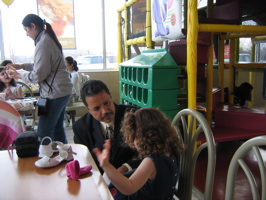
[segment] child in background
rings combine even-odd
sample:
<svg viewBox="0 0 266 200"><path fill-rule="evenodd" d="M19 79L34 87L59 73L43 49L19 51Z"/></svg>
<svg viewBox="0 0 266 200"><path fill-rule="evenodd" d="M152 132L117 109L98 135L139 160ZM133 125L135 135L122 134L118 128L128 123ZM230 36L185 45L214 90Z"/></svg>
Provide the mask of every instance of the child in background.
<svg viewBox="0 0 266 200"><path fill-rule="evenodd" d="M68 57L65 57L65 61L68 68L68 72L70 73L70 78L73 85L72 91L68 102L67 105L68 106L72 106L75 101L79 100L80 95L79 80L78 69L76 60L72 59L74 58L70 56L66 56ZM67 127L71 124L70 123L71 116L69 112L70 111L65 111L64 118L64 122Z"/></svg>
<svg viewBox="0 0 266 200"><path fill-rule="evenodd" d="M68 68L68 71L70 74L71 81L73 85L73 89L71 94L70 99L68 104L70 104L78 100L80 95L79 92L80 91L79 86L79 80L78 69L76 60L73 59L73 57L69 56L65 58L66 64Z"/></svg>
<svg viewBox="0 0 266 200"><path fill-rule="evenodd" d="M24 98L23 97L22 89L21 85L17 85L15 81L15 79L9 77L7 72L5 68L0 68L0 93L5 93L5 100L12 99Z"/></svg>
<svg viewBox="0 0 266 200"><path fill-rule="evenodd" d="M3 66L7 66L8 64L12 64L12 61L10 60L4 60L0 65Z"/></svg>
<svg viewBox="0 0 266 200"><path fill-rule="evenodd" d="M17 85L15 79L9 77L7 74L6 68L0 68L0 93L5 93L5 98L4 100L12 99L23 98L22 86L21 85ZM10 60L4 60L1 64L1 66L7 66L8 64L12 64L12 61ZM21 115L22 118L25 125L26 125L26 117L25 115Z"/></svg>
<svg viewBox="0 0 266 200"><path fill-rule="evenodd" d="M171 125L170 121L158 109L152 108L142 108L136 111L132 110L125 115L121 130L124 134L124 142L132 148L137 149L139 158L143 160L142 161L138 168L124 174L119 173L109 161L109 157L111 145L111 140L106 140L102 153L97 147L94 151L101 166L112 183L109 186L111 192L116 200L127 199L133 200L134 199L157 200L172 199L177 181L179 177L179 155L183 148L182 146L179 146L178 136L175 130Z"/></svg>

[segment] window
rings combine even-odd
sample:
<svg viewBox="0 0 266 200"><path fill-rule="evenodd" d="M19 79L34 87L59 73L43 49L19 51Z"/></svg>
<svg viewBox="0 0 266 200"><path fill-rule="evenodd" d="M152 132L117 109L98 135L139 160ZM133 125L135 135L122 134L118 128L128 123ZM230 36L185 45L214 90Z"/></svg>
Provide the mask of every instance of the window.
<svg viewBox="0 0 266 200"><path fill-rule="evenodd" d="M242 63L249 62L250 62L250 55L248 54L240 54L239 57L239 62L244 62Z"/></svg>
<svg viewBox="0 0 266 200"><path fill-rule="evenodd" d="M116 68L118 67L117 60L117 14L117 9L122 7L125 3L124 0L109 1L103 0L96 1L78 0L73 0L74 4L75 44L76 42L76 49L64 49L64 56L71 56L76 60L81 56L89 56L81 63L85 63L79 68L84 71L94 69L100 70L104 68L104 59L106 62L106 69ZM37 0L27 0L27 7L24 1L15 0L8 8L4 3L0 2L0 25L2 23L2 30L4 45L0 45L1 60L10 59L16 63L20 63L33 62L34 48L35 48L34 43L31 38L27 37L25 32L21 24L22 21L25 16L30 13L38 14L37 4ZM105 6L105 26L103 26L102 11L102 2ZM106 52L106 59L103 56L103 52ZM71 0L57 0L66 2ZM107 41L104 46L103 41ZM105 34L102 33L105 28ZM105 35L105 40L103 39Z"/></svg>

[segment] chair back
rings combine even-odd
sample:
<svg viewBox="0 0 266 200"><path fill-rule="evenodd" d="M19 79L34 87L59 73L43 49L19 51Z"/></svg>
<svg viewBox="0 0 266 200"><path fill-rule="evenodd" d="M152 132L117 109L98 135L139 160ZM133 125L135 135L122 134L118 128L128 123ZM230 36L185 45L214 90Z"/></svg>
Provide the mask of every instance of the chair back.
<svg viewBox="0 0 266 200"><path fill-rule="evenodd" d="M22 86L23 97L33 97L34 95L31 89L26 83L19 81L16 82L16 83Z"/></svg>
<svg viewBox="0 0 266 200"><path fill-rule="evenodd" d="M79 79L79 86L81 87L79 87L81 91L82 86L83 88L84 83L88 81L90 78L90 76L88 75L83 74L85 73L81 73L81 77ZM81 96L79 100L81 101Z"/></svg>
<svg viewBox="0 0 266 200"><path fill-rule="evenodd" d="M260 136L250 139L244 143L238 148L233 157L231 160L228 171L226 184L225 199L228 200L233 200L234 198L234 194L236 178L239 167L240 166L244 172L247 177L251 189L253 200L262 200L266 199L266 167L262 157L262 150L259 149L260 146L266 146L266 135L262 136ZM245 155L251 151L253 151L257 162L260 173L260 180L256 180L250 168L246 163L244 159ZM258 186L260 182L261 184L261 191L259 192Z"/></svg>
<svg viewBox="0 0 266 200"><path fill-rule="evenodd" d="M90 81L90 76L88 75L83 74L85 73L81 73L79 79L79 87L81 91L82 86L83 88L84 83L86 83L89 79ZM81 100L81 97L78 99Z"/></svg>
<svg viewBox="0 0 266 200"><path fill-rule="evenodd" d="M35 109L30 112L31 113L26 113L25 117L27 117L25 118L30 120L26 120L27 122L26 128L27 130L31 130L35 125L36 116L35 113ZM34 97L34 94L30 86L24 82L20 81L17 81L17 85L18 84L22 86L23 97Z"/></svg>
<svg viewBox="0 0 266 200"><path fill-rule="evenodd" d="M80 83L80 88L82 88L85 82L87 82L90 78L90 76L88 75L83 74L85 73L81 73L81 78L79 79Z"/></svg>
<svg viewBox="0 0 266 200"><path fill-rule="evenodd" d="M11 105L4 101L0 100L0 114L1 112L0 119L0 148L6 149L8 148L10 144L12 144L18 134L26 130L25 129L24 123L20 115L16 109L11 106Z"/></svg>
<svg viewBox="0 0 266 200"><path fill-rule="evenodd" d="M179 135L183 141L184 146L184 150L181 155L180 166L180 174L179 178L177 191L176 196L181 200L185 200L192 199L193 182L194 176L195 165L198 157L200 153L203 149L207 148L208 154L208 159L206 179L205 183L204 200L212 200L212 192L214 179L216 160L216 153L215 144L212 132L210 127L204 116L196 110L188 109L183 109L176 115L172 122L172 126L176 128ZM206 142L197 147L197 139L200 134L204 134L206 138Z"/></svg>

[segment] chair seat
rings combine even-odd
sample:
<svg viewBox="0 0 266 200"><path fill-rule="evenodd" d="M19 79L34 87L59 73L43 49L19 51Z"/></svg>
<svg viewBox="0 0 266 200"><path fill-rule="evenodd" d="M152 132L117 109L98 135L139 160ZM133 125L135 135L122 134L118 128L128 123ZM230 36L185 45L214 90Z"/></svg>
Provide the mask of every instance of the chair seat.
<svg viewBox="0 0 266 200"><path fill-rule="evenodd" d="M82 103L84 102L78 101L76 102L75 102L71 105L66 107L66 111L69 112L70 115L72 119L72 123L73 125L75 121L76 111L77 110L81 110L86 109L85 105Z"/></svg>
<svg viewBox="0 0 266 200"><path fill-rule="evenodd" d="M69 106L66 107L66 111L70 111L75 110L85 109L86 108L84 104L80 101L76 101L78 102L74 102L73 105Z"/></svg>

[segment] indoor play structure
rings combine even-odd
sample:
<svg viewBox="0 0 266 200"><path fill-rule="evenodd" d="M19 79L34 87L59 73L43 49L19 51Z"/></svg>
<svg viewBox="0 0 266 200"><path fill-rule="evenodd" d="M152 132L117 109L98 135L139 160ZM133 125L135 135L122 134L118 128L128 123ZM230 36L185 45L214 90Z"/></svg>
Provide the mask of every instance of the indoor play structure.
<svg viewBox="0 0 266 200"><path fill-rule="evenodd" d="M250 85L254 82L254 71L263 71L266 63L238 63L238 39L244 37L251 37L253 41L262 41L266 39L266 28L265 24L256 25L242 25L243 17L260 18L256 14L265 12L262 0L249 1L245 0L216 0L215 4L209 0L206 9L206 16L201 16L197 6L197 0L144 0L129 0L118 11L118 61L120 65L120 103L127 103L145 107L151 106L160 107L172 119L180 108L180 104L185 102L185 106L190 109L196 109L200 102L206 102L206 117L208 122L212 127L213 134L216 142L244 139L266 134L266 118L265 111L252 108L252 102L246 107L234 105L234 89L237 77L237 72L243 70L248 71ZM219 57L218 64L214 64L213 57L214 35L219 35ZM225 40L229 40L230 48L230 63L224 63L224 48ZM218 88L213 87L214 75L214 66L218 67ZM228 103L224 103L224 95L225 79L228 78ZM251 61L254 61L255 47L257 43L253 42ZM137 55L133 55L131 47L133 47ZM138 49L144 46L147 50L142 51ZM205 138L198 138L202 143ZM225 71L229 72L227 77L225 77ZM139 22L142 16L142 27ZM261 89L265 88L262 84Z"/></svg>

